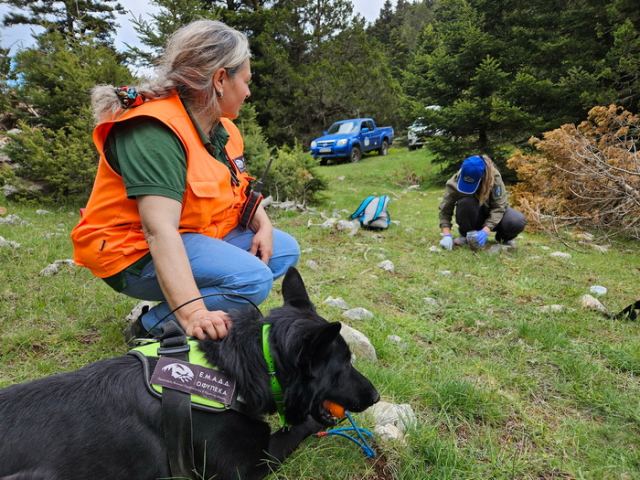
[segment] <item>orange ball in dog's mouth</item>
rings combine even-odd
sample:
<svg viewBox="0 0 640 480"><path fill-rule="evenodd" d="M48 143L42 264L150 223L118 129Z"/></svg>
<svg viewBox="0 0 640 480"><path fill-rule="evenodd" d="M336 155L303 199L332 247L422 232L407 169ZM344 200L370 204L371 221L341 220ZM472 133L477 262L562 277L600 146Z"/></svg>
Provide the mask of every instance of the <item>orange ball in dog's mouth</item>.
<svg viewBox="0 0 640 480"><path fill-rule="evenodd" d="M338 404L329 400L325 400L323 403L323 408L327 410L332 416L338 419L345 418L345 408Z"/></svg>

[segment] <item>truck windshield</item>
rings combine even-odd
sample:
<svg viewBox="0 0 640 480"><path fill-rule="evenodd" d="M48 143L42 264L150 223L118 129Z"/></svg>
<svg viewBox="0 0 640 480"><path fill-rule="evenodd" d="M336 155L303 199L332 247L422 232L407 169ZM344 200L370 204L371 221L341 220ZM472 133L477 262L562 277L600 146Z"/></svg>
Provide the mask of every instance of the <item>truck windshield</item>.
<svg viewBox="0 0 640 480"><path fill-rule="evenodd" d="M329 128L328 132L329 134L344 133L353 133L358 131L359 126L358 122L346 122L342 123L335 123Z"/></svg>

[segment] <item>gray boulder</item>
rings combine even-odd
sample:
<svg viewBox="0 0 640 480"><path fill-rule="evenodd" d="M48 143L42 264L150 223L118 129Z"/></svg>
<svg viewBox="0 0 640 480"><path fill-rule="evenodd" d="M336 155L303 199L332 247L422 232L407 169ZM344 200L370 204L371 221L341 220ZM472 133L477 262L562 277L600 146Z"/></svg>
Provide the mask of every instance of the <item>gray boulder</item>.
<svg viewBox="0 0 640 480"><path fill-rule="evenodd" d="M366 320L371 319L374 317L372 313L366 309L361 307L356 307L343 312L343 316L351 320Z"/></svg>
<svg viewBox="0 0 640 480"><path fill-rule="evenodd" d="M392 425L405 434L410 429L417 427L417 419L412 407L408 404L396 404L380 401L366 411L373 416L376 426Z"/></svg>
<svg viewBox="0 0 640 480"><path fill-rule="evenodd" d="M338 297L334 298L330 296L325 299L323 303L330 306L338 308L343 310L347 310L350 308L349 307L345 300L340 297Z"/></svg>
<svg viewBox="0 0 640 480"><path fill-rule="evenodd" d="M581 297L580 301L582 308L598 311L602 313L607 313L607 310L602 303L591 295L586 294Z"/></svg>
<svg viewBox="0 0 640 480"><path fill-rule="evenodd" d="M354 360L361 359L373 362L377 362L377 357L375 349L367 337L359 331L341 322L341 328L340 333L350 348Z"/></svg>
<svg viewBox="0 0 640 480"><path fill-rule="evenodd" d="M41 276L52 276L58 273L62 267L67 266L71 267L75 267L75 262L71 259L63 259L61 260L57 260L43 269L40 273Z"/></svg>

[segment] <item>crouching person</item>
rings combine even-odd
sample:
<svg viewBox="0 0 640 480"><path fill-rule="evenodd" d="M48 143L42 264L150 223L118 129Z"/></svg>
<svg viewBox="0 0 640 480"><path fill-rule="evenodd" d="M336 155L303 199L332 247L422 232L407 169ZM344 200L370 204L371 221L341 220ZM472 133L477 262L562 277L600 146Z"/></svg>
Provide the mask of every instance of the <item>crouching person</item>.
<svg viewBox="0 0 640 480"><path fill-rule="evenodd" d="M245 35L218 21L199 20L180 28L169 40L156 78L141 88L102 86L94 88L92 97L97 124L93 136L100 158L93 190L81 220L72 233L75 262L88 268L115 290L137 299L160 302L157 306L140 314L125 332L127 340L156 334L162 322L176 319L190 337L219 339L226 335L229 325L228 311L253 303L260 304L269 294L273 282L297 262L300 252L294 237L274 228L262 205L258 206L253 217L244 221L242 211L247 201L251 178L245 168L242 136L233 122L250 93L249 84L251 77L249 44Z"/></svg>
<svg viewBox="0 0 640 480"><path fill-rule="evenodd" d="M443 198L439 208L439 221L442 237L440 244L445 250L452 250L454 245L460 246L468 244L473 248L481 248L486 245L490 232L496 232L495 240L499 243L515 246L514 240L524 229L526 222L524 215L508 206L507 192L500 173L487 155L473 155L464 160L459 171L447 181ZM454 211L461 236L454 239L451 230Z"/></svg>

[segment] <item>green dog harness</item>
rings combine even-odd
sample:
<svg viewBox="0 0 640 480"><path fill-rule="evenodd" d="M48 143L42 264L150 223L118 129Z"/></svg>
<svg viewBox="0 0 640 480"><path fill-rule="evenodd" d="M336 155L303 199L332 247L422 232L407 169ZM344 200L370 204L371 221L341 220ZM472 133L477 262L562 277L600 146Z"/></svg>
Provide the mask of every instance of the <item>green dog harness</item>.
<svg viewBox="0 0 640 480"><path fill-rule="evenodd" d="M192 479L195 471L191 412L193 408L215 413L220 413L231 409L252 417L256 416L255 412L247 411L246 407L237 393L235 379L231 378L207 361L196 340L187 338L181 328L174 321L165 326L160 342L152 342L132 349L128 353L138 358L143 366L145 382L148 391L162 402L162 423L167 450L171 474L183 478ZM262 352L266 363L272 392L282 426L286 426L282 388L276 376L275 363L271 354L268 338L271 324L264 324L262 330ZM149 358L157 358L153 374L151 371Z"/></svg>
<svg viewBox="0 0 640 480"><path fill-rule="evenodd" d="M157 398L162 398L163 386L151 383L152 374L149 362L149 358L159 358L160 342L155 341L133 349L128 353L135 356L142 362L145 381L148 391ZM231 409L237 410L243 413L247 413L242 407L242 402L237 397L237 392L234 392L231 403L227 404L193 393L190 394L192 407L198 409L217 413ZM206 359L203 352L199 349L197 340L192 339L188 341L189 348L188 355L188 363L193 366L197 367L201 367L209 371L217 372L218 370L216 366L210 364Z"/></svg>
<svg viewBox="0 0 640 480"><path fill-rule="evenodd" d="M263 356L267 364L271 390L274 397L281 426L287 426L284 414L284 402L282 388L276 376L275 363L271 355L268 341L271 324L263 324L262 335ZM159 351L162 347L159 341L154 341L130 350L128 353L136 357L141 361L144 372L145 384L149 392L157 398L162 399L163 385L151 383L152 375L149 358L161 358ZM230 402L225 403L191 392L191 406L197 409L217 413L231 409L250 416L255 416L255 414L247 411L241 397L234 391ZM211 371L218 372L218 368L207 361L203 353L198 346L198 340L191 339L187 341L188 348L186 354L190 365ZM207 373L203 375L213 375Z"/></svg>

